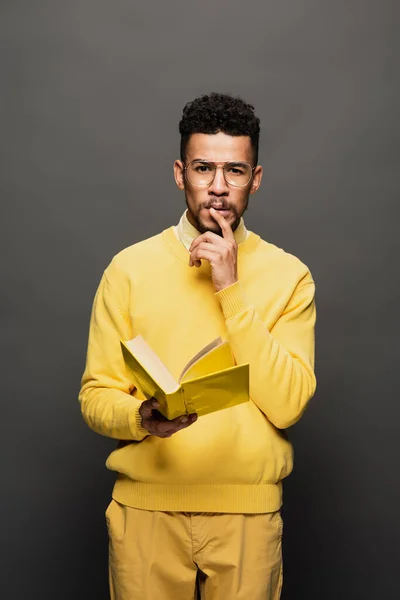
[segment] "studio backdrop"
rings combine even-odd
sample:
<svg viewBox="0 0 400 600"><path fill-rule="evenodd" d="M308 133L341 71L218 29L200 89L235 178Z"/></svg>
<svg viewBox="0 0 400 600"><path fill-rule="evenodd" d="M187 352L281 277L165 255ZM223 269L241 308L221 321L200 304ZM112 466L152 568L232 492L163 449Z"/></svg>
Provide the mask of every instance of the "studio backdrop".
<svg viewBox="0 0 400 600"><path fill-rule="evenodd" d="M173 162L179 155L178 124L184 104L200 94L215 91L239 95L252 104L261 120L260 161L265 170L261 189L251 200L244 219L248 228L306 262L316 282L316 359L317 391L301 421L287 432L295 448L295 468L284 484L284 600L389 600L398 598L399 484L398 472L400 407L398 400L399 317L398 82L398 2L387 0L221 0L214 2L103 0L17 1L0 3L1 127L1 293L2 407L2 572L0 596L6 600L100 600L108 598L106 509L115 477L103 464L116 441L95 435L82 421L77 398L84 365L91 304L103 271L119 250L177 223L186 205L171 176Z"/></svg>

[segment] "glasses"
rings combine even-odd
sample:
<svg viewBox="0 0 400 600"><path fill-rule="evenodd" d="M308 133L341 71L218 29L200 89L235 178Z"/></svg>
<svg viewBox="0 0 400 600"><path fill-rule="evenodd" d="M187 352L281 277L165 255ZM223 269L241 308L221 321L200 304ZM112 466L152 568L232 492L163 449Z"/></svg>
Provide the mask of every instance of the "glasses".
<svg viewBox="0 0 400 600"><path fill-rule="evenodd" d="M194 160L184 166L187 179L192 186L210 186L214 180L218 166L212 162L200 160ZM227 162L220 166L223 171L225 182L230 185L240 187L244 187L251 181L255 167L253 167L247 162Z"/></svg>

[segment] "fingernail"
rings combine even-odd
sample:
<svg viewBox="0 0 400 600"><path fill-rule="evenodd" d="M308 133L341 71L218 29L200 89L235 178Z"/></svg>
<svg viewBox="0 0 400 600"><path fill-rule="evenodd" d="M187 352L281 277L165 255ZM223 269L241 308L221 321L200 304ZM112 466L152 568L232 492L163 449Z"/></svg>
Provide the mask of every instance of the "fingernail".
<svg viewBox="0 0 400 600"><path fill-rule="evenodd" d="M182 423L186 423L188 420L189 419L185 416L181 418L180 422Z"/></svg>
<svg viewBox="0 0 400 600"><path fill-rule="evenodd" d="M152 406L153 406L155 407L159 405L158 401L157 400L153 400L155 401L152 401Z"/></svg>

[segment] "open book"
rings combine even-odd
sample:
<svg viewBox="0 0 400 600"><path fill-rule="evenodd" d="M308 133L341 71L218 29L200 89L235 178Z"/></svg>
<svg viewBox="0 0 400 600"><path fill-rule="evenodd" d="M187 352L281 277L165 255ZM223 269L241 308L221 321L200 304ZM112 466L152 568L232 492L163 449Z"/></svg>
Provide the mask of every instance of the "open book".
<svg viewBox="0 0 400 600"><path fill-rule="evenodd" d="M159 411L168 419L173 419L184 414L196 413L200 416L245 402L249 400L249 364L236 365L228 341L223 342L220 338L215 339L192 358L184 368L177 382L167 368L142 337L140 335L128 341L120 341L127 369L133 382L146 398L155 397L160 403Z"/></svg>

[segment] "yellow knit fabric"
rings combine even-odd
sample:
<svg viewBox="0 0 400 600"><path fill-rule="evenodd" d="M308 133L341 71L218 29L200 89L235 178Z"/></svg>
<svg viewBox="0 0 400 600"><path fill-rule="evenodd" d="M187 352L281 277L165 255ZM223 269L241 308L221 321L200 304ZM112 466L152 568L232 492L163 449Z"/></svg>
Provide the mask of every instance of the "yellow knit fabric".
<svg viewBox="0 0 400 600"><path fill-rule="evenodd" d="M296 422L301 416L316 388L314 369L315 286L309 268L297 258L251 232L238 246L238 282L218 292L213 289L209 262L203 260L200 268L189 267L189 254L171 226L159 234L124 249L115 256L105 270L95 295L91 317L86 364L79 395L83 417L88 426L97 433L120 441L108 458L105 466L118 473L112 497L123 504L138 508L171 511L259 513L279 510L282 500L281 480L291 472L293 464L292 447L283 430ZM142 427L138 410L143 397L127 375L119 341L130 339L138 334L142 335L176 378L190 358L218 335L229 340L237 364L250 363L250 402L199 418L193 425L165 439L149 435Z"/></svg>

